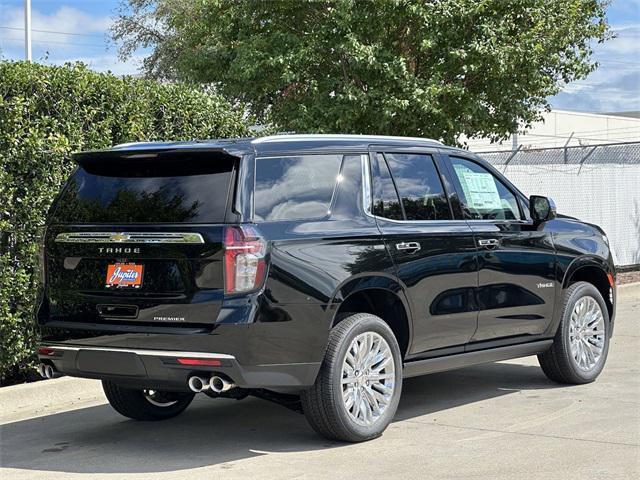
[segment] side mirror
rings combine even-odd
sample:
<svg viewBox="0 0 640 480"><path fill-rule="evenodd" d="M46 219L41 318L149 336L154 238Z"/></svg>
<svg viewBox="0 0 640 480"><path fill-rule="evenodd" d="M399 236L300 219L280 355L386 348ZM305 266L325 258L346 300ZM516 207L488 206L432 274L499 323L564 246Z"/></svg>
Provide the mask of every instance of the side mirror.
<svg viewBox="0 0 640 480"><path fill-rule="evenodd" d="M532 195L529 200L529 205L531 216L535 223L541 223L556 218L556 206L552 199L542 196Z"/></svg>

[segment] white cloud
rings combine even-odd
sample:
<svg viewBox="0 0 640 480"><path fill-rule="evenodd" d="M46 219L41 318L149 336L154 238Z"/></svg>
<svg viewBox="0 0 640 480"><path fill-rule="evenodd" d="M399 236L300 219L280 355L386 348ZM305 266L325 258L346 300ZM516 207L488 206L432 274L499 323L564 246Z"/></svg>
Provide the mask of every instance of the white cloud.
<svg viewBox="0 0 640 480"><path fill-rule="evenodd" d="M47 61L42 63L63 64L69 62L84 62L90 69L100 72L105 72L109 71L116 75L134 75L138 73L144 56L133 56L125 62L118 60L116 53L106 53L103 55L68 57L56 59L55 61Z"/></svg>
<svg viewBox="0 0 640 480"><path fill-rule="evenodd" d="M633 24L617 25L611 26L617 37L594 47L594 59L600 63L599 68L585 79L566 85L561 93L550 99L552 107L575 110L598 111L605 111L609 112L631 110L640 110L640 24Z"/></svg>
<svg viewBox="0 0 640 480"><path fill-rule="evenodd" d="M80 61L97 71L109 71L118 75L138 73L143 56L135 56L125 62L118 60L114 45L109 45L107 33L113 21L112 17L95 15L67 6L63 6L47 15L36 9L32 9L32 23L33 57L35 61L47 64L61 64ZM24 19L22 8L3 8L0 12L0 24L11 28L2 30L2 36L5 40L0 42L0 47L3 58L18 60L23 58ZM46 32L64 32L72 35Z"/></svg>
<svg viewBox="0 0 640 480"><path fill-rule="evenodd" d="M96 44L105 43L106 37L104 36L112 22L111 18L107 16L95 16L67 6L63 6L51 14L44 14L36 9L32 9L32 38L34 43L45 45L49 42L57 47L64 46L74 47L75 44L88 43ZM23 32L18 31L24 28L23 10L19 8L7 8L0 11L0 23L15 30L6 30L12 32L9 38L22 38ZM54 32L63 32L84 35L66 35L42 32L37 30L44 30Z"/></svg>

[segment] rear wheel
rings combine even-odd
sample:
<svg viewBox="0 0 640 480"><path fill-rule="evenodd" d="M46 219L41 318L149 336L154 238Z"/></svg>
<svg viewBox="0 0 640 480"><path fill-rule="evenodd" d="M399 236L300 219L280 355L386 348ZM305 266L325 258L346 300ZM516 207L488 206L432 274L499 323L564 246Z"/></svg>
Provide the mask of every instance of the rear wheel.
<svg viewBox="0 0 640 480"><path fill-rule="evenodd" d="M194 393L170 392L165 392L148 389L136 389L126 388L109 381L103 380L102 383L105 394L110 404L116 411L122 415L133 419L146 421L161 420L171 418L176 416L183 412L189 405L194 397Z"/></svg>
<svg viewBox="0 0 640 480"><path fill-rule="evenodd" d="M608 310L600 292L591 284L586 282L578 282L571 285L566 291L564 297L562 318L552 346L548 351L538 356L539 362L545 374L551 379L560 383L581 384L592 382L596 379L604 367L609 347L609 332L610 328Z"/></svg>
<svg viewBox="0 0 640 480"><path fill-rule="evenodd" d="M376 438L387 428L397 409L402 387L402 361L399 347L392 331L381 318L368 314L355 314L344 319L331 331L326 354L314 386L301 394L302 407L311 426L322 436L335 440L358 442Z"/></svg>

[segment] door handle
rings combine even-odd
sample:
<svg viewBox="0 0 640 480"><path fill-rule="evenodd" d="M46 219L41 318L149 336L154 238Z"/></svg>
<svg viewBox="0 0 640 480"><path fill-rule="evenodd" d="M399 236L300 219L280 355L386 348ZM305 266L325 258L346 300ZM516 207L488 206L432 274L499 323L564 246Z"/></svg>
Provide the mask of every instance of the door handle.
<svg viewBox="0 0 640 480"><path fill-rule="evenodd" d="M420 250L421 248L420 244L417 242L402 242L396 244L396 249L402 251L411 251L415 252Z"/></svg>
<svg viewBox="0 0 640 480"><path fill-rule="evenodd" d="M500 244L498 239L479 239L478 241L478 245L484 247L488 248L492 247L496 247Z"/></svg>

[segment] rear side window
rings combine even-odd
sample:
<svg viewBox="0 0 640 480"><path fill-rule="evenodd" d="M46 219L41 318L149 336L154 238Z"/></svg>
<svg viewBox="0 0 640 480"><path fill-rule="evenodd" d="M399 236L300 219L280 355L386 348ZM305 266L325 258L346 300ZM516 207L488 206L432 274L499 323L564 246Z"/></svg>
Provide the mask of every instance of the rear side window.
<svg viewBox="0 0 640 480"><path fill-rule="evenodd" d="M230 186L236 158L208 153L187 153L146 158L114 159L103 159L85 163L77 169L68 182L57 203L52 219L54 223L217 223L224 223Z"/></svg>
<svg viewBox="0 0 640 480"><path fill-rule="evenodd" d="M295 156L256 158L256 165L254 203L254 219L258 221L272 221L314 219L325 218L329 213L331 202L340 170L343 155L301 155Z"/></svg>
<svg viewBox="0 0 640 480"><path fill-rule="evenodd" d="M384 155L389 167L404 209L406 220L418 221L433 220L450 220L452 216L441 180L431 155L402 153L385 153Z"/></svg>

